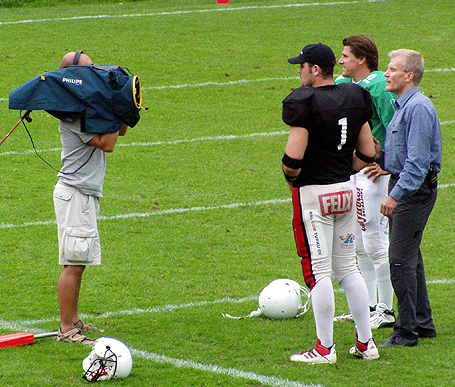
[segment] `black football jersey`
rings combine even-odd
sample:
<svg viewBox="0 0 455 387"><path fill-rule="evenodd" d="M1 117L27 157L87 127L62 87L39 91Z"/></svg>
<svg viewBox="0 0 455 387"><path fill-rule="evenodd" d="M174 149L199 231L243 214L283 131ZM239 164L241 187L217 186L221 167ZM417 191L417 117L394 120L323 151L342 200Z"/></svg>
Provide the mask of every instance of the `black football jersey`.
<svg viewBox="0 0 455 387"><path fill-rule="evenodd" d="M308 143L304 156L301 172L298 178L294 183L294 187L319 184L330 184L347 181L353 172L352 165L353 152L362 126L371 119L373 112L371 96L367 90L353 83L342 83L342 84L317 87L301 87L294 91L283 100L283 110L282 114L283 120L288 126L302 127L308 130L309 134Z"/></svg>

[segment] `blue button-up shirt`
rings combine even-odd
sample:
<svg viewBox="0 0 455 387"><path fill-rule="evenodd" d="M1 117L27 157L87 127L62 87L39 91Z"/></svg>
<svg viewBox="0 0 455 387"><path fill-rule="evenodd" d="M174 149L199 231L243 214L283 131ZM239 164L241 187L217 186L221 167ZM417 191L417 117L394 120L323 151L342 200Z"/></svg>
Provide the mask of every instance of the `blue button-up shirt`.
<svg viewBox="0 0 455 387"><path fill-rule="evenodd" d="M390 193L393 198L398 201L403 196L411 195L417 191L423 183L428 172L431 168L439 172L441 168L442 152L442 139L439 121L435 108L430 99L420 93L418 87L414 86L396 100L397 109L387 128L385 146L385 169L395 175L399 175L399 180Z"/></svg>

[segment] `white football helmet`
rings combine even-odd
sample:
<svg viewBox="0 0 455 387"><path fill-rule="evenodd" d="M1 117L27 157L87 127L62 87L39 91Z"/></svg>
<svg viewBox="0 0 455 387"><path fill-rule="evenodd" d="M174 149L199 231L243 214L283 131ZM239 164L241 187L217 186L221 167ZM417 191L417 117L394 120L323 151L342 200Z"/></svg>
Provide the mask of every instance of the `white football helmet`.
<svg viewBox="0 0 455 387"><path fill-rule="evenodd" d="M92 351L83 361L83 368L85 372L83 378L91 382L95 382L98 380L106 380L114 378L125 378L130 374L132 367L132 357L129 348L121 341L115 338L101 337L95 341Z"/></svg>
<svg viewBox="0 0 455 387"><path fill-rule="evenodd" d="M295 281L288 279L276 279L264 288L260 294L259 299L259 308L264 315L271 319L285 319L298 317L305 313L309 309L310 303L310 294L308 290L300 285ZM302 304L302 297L306 298Z"/></svg>

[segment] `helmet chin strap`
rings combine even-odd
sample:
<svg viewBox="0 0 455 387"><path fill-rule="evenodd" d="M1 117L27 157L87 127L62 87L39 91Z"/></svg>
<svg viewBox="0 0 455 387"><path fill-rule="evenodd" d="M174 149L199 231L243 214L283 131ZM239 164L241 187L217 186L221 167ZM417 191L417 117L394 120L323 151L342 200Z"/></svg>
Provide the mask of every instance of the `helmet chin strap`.
<svg viewBox="0 0 455 387"><path fill-rule="evenodd" d="M262 315L262 312L260 308L259 308L256 310L251 312L249 315L240 317L236 317L226 313L222 313L222 316L228 318L236 320L246 319L247 318L258 317Z"/></svg>

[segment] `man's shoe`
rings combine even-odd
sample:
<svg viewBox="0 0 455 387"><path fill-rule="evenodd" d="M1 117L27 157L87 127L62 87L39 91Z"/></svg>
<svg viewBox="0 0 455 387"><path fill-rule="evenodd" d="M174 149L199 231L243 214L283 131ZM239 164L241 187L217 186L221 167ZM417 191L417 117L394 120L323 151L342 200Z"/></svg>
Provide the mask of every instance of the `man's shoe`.
<svg viewBox="0 0 455 387"><path fill-rule="evenodd" d="M412 347L417 345L417 339L408 339L397 336L391 336L393 337L389 337L387 341L386 341L380 345L379 344L379 348L386 348L395 346Z"/></svg>
<svg viewBox="0 0 455 387"><path fill-rule="evenodd" d="M382 328L393 327L396 321L394 311L387 309L387 305L384 303L378 303L375 312L372 313L370 320L370 325L372 330Z"/></svg>
<svg viewBox="0 0 455 387"><path fill-rule="evenodd" d="M354 356L357 357L367 360L373 360L379 358L379 354L378 351L376 344L373 338L370 338L367 343L363 343L357 340L355 346L351 347L349 353Z"/></svg>
<svg viewBox="0 0 455 387"><path fill-rule="evenodd" d="M81 331L88 332L92 332L97 331L104 332L104 329L101 329L92 324L88 323L88 324L83 323L80 319L75 325L74 323L75 328L77 328Z"/></svg>
<svg viewBox="0 0 455 387"><path fill-rule="evenodd" d="M308 364L331 364L336 363L337 357L336 358L335 343L329 348L322 346L320 341L321 340L317 339L317 345L312 349L308 351L303 351L299 354L295 354L290 357L290 360L294 362L300 362Z"/></svg>
<svg viewBox="0 0 455 387"><path fill-rule="evenodd" d="M425 329L426 330L418 329L417 330L418 334L418 338L427 339L425 338L431 339L436 337L436 332L435 330L431 330Z"/></svg>
<svg viewBox="0 0 455 387"><path fill-rule="evenodd" d="M88 338L80 333L81 332L79 328L75 328L67 332L63 333L61 329L59 327L58 332L56 339L57 342L72 343L79 343L85 345L93 345L94 341Z"/></svg>

